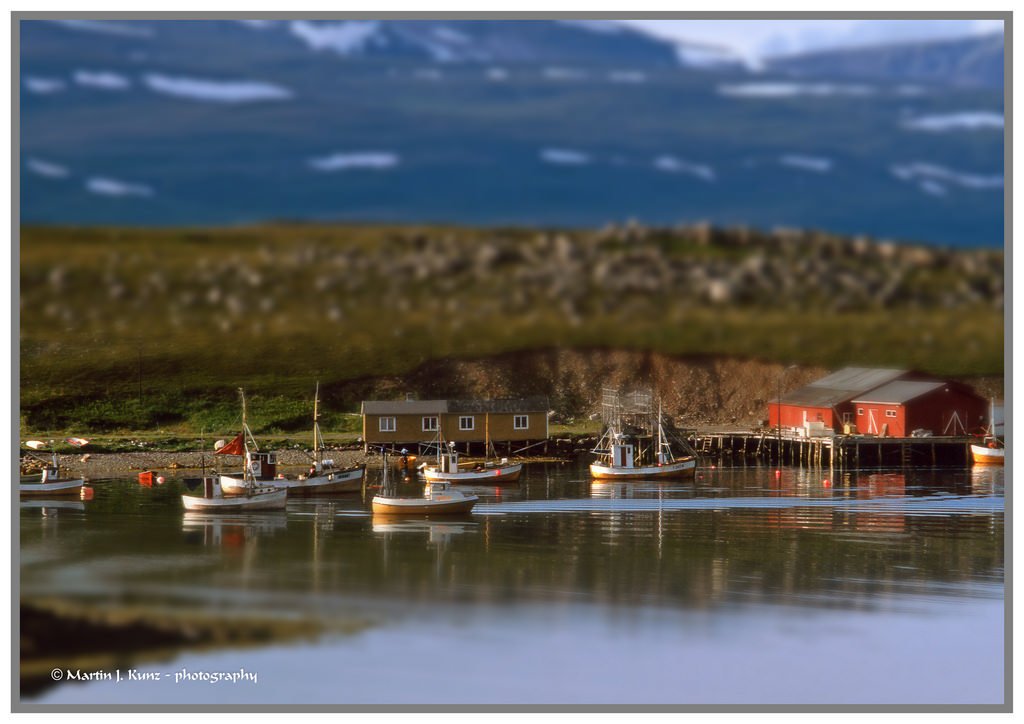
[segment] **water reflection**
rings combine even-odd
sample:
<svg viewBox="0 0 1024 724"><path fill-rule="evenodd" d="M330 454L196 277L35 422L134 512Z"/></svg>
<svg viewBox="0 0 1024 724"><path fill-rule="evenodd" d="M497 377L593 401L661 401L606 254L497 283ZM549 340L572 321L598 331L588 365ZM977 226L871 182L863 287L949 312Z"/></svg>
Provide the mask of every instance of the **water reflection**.
<svg viewBox="0 0 1024 724"><path fill-rule="evenodd" d="M197 541L206 546L219 547L241 547L261 536L269 535L287 529L288 519L287 513L283 511L258 513L213 513L194 511L186 511L183 516L182 529L188 541Z"/></svg>

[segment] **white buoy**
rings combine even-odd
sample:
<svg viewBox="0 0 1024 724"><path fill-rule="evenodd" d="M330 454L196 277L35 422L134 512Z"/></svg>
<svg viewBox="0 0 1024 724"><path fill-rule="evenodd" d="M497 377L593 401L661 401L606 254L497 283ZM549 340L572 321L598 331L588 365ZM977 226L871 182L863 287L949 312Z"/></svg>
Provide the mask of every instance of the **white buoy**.
<svg viewBox="0 0 1024 724"><path fill-rule="evenodd" d="M157 476L156 480L158 484L164 484L166 479L162 476Z"/></svg>

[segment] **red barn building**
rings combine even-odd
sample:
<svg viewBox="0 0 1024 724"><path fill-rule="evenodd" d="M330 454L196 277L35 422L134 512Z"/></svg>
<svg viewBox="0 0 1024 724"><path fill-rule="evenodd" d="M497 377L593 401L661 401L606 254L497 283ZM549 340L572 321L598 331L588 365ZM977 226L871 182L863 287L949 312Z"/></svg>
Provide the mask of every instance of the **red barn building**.
<svg viewBox="0 0 1024 724"><path fill-rule="evenodd" d="M807 423L822 423L826 429L842 433L844 422L855 422L852 400L869 391L896 380L911 377L915 374L907 370L848 367L798 389L787 393L769 402L769 426L777 427L781 416L781 426L789 428L802 428Z"/></svg>
<svg viewBox="0 0 1024 724"><path fill-rule="evenodd" d="M881 386L853 400L857 429L862 434L897 437L909 437L914 430L923 429L938 435L965 435L984 425L987 418L988 404L986 400L958 382L899 380Z"/></svg>

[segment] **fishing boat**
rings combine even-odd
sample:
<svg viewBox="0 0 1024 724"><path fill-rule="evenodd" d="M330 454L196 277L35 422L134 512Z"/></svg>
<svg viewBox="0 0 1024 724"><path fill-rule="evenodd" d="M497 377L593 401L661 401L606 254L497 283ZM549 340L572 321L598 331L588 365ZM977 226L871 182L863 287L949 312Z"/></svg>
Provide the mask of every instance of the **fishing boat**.
<svg viewBox="0 0 1024 724"><path fill-rule="evenodd" d="M651 446L653 454L649 460L645 459L646 451L638 438L625 435L619 423L610 424L592 452L599 457L590 466L591 477L600 480L628 480L635 479L654 480L690 476L696 471L696 456L675 457L665 435L661 412L659 408L657 423L657 443Z"/></svg>
<svg viewBox="0 0 1024 724"><path fill-rule="evenodd" d="M84 483L84 478L62 477L57 453L51 440L49 446L52 458L48 460L32 452L26 453L31 457L43 463L43 467L37 475L22 476L20 480L19 491L21 497L63 497L67 496L80 497ZM40 441L27 441L25 446L34 451L46 448L47 444ZM67 441L77 447L83 447L88 442L79 438L72 438Z"/></svg>
<svg viewBox="0 0 1024 724"><path fill-rule="evenodd" d="M971 444L971 451L973 463L977 465L1005 465L1005 443L996 436L995 415L995 407L993 399L991 407L989 428L981 444Z"/></svg>
<svg viewBox="0 0 1024 724"><path fill-rule="evenodd" d="M335 467L334 459L324 459L323 452L325 447L318 421L319 414L317 386L314 402L313 425L313 439L314 461L306 477L299 479L276 478L269 483L275 487L287 489L291 495L309 496L355 492L361 492L365 473L365 465L357 465L346 468Z"/></svg>
<svg viewBox="0 0 1024 724"><path fill-rule="evenodd" d="M397 484L392 482L386 451L382 451L384 458L381 492L372 498L372 510L375 515L448 515L469 513L479 498L473 495L467 495L454 488L446 481L428 481L424 487L423 495L419 497L402 497L398 495Z"/></svg>
<svg viewBox="0 0 1024 724"><path fill-rule="evenodd" d="M182 494L182 502L186 511L225 512L268 510L280 510L286 507L288 489L278 489L272 486L260 484L246 471L243 480L243 488L241 494L225 495L221 483L222 475L206 475L205 456L202 460L202 477L198 479L186 479L186 485L191 489L197 486L201 487L201 495Z"/></svg>
<svg viewBox="0 0 1024 724"><path fill-rule="evenodd" d="M455 448L455 442L449 441L445 447L440 429L437 440L437 461L435 465L422 465L421 470L424 478L429 482L472 483L509 484L517 482L522 472L522 463L509 463L508 457L497 460L490 460L493 449L489 433L489 413L485 418L485 449L488 457L482 462L476 463L460 464L459 455Z"/></svg>
<svg viewBox="0 0 1024 724"><path fill-rule="evenodd" d="M201 478L202 495L182 495L182 501L186 511L228 512L264 510L280 510L286 507L288 490L275 488L271 486L253 484L241 494L225 495L222 489L219 476L212 475Z"/></svg>
<svg viewBox="0 0 1024 724"><path fill-rule="evenodd" d="M260 450L247 424L247 409L244 390L239 388L242 408L242 431L230 442L215 450L214 455L238 455L243 457L243 470L239 472L223 473L219 474L219 481L222 492L227 495L238 495L245 494L250 482L272 486L277 474L277 462L276 453Z"/></svg>

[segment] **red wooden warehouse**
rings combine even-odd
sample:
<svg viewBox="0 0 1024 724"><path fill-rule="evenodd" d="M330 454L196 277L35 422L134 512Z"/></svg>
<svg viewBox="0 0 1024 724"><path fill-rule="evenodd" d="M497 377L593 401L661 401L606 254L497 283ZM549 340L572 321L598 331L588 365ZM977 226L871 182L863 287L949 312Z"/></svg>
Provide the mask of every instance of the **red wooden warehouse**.
<svg viewBox="0 0 1024 724"><path fill-rule="evenodd" d="M778 426L780 415L782 427L791 428L804 427L806 423L823 423L826 429L843 433L843 424L855 422L852 400L871 390L896 380L914 376L909 370L847 367L798 389L789 392L771 401L768 406L770 427Z"/></svg>
<svg viewBox="0 0 1024 724"><path fill-rule="evenodd" d="M962 435L973 432L985 425L988 412L988 403L968 388L955 382L899 380L881 386L853 400L858 431L863 434L897 437L908 437L916 430L926 430L935 435Z"/></svg>

